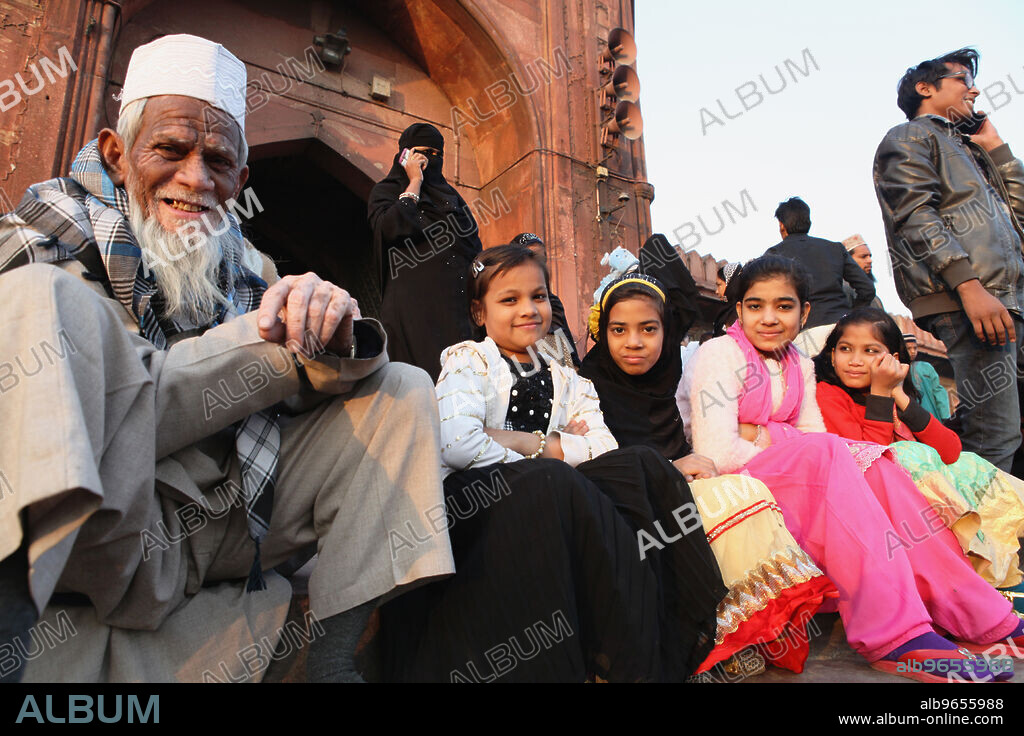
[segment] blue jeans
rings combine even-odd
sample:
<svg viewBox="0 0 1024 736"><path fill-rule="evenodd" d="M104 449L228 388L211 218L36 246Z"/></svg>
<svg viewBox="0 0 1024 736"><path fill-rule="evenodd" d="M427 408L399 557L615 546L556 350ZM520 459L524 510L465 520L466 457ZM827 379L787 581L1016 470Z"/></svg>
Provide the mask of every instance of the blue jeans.
<svg viewBox="0 0 1024 736"><path fill-rule="evenodd" d="M1012 312L1017 340L1004 346L995 346L980 342L964 312L951 312L923 317L919 323L944 343L954 370L958 397L963 408L961 437L964 450L974 452L1006 472L1010 471L1014 454L1021 443L1021 411L1019 399L1024 381L1024 320Z"/></svg>

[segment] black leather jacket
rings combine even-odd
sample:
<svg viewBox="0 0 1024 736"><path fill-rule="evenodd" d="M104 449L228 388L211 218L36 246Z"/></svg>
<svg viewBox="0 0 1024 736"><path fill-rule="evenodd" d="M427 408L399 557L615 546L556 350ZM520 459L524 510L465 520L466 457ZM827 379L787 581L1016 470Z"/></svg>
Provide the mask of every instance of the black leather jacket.
<svg viewBox="0 0 1024 736"><path fill-rule="evenodd" d="M1024 165L1005 144L988 153L967 136L957 133L950 122L938 116L925 115L890 129L876 151L873 172L874 184L882 212L897 291L902 301L910 308L915 318L963 309L954 287L975 277L1010 310L1020 313L1024 307L1024 227Z"/></svg>

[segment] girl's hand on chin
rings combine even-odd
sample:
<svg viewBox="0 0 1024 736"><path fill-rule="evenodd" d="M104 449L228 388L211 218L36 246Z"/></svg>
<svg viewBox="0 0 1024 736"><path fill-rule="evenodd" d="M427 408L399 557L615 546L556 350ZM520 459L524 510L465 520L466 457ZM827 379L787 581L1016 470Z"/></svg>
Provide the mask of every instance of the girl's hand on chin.
<svg viewBox="0 0 1024 736"><path fill-rule="evenodd" d="M875 358L875 362L871 369L871 383L870 392L875 395L886 396L892 396L895 389L901 388L911 366L902 364L894 354L887 354Z"/></svg>

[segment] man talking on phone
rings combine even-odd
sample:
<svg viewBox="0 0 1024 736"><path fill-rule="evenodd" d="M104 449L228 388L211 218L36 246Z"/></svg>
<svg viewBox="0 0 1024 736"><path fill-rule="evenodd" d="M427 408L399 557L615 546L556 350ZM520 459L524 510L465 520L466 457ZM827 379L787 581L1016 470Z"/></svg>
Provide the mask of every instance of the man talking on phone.
<svg viewBox="0 0 1024 736"><path fill-rule="evenodd" d="M884 221L897 290L918 324L944 342L954 369L959 400L966 408L962 434L963 445L1009 473L1015 451L1021 442L1019 396L1021 385L1024 291L1024 166L1000 137L991 119L973 109L980 90L975 85L979 54L974 48L964 48L909 68L899 82L897 104L910 121L890 129L878 147L874 161L874 182Z"/></svg>
<svg viewBox="0 0 1024 736"><path fill-rule="evenodd" d="M379 273L382 300L381 319L388 337L388 351L392 361L409 363L427 371L435 383L440 373L440 354L446 347L473 337L473 326L470 322L466 282L469 266L482 249L476 221L462 197L443 176L444 138L437 128L427 123L415 123L402 133L390 173L371 190L368 209L374 240L374 255Z"/></svg>

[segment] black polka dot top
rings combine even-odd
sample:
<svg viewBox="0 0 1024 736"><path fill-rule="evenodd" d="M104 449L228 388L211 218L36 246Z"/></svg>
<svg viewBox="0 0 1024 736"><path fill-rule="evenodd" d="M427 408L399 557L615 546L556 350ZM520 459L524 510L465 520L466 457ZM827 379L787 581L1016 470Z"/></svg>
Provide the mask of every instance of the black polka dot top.
<svg viewBox="0 0 1024 736"><path fill-rule="evenodd" d="M502 356L510 368L515 382L511 389L509 406L505 421L505 430L532 432L538 430L547 433L553 401L553 383L549 366L545 365L538 370L533 363L522 364L506 356Z"/></svg>

